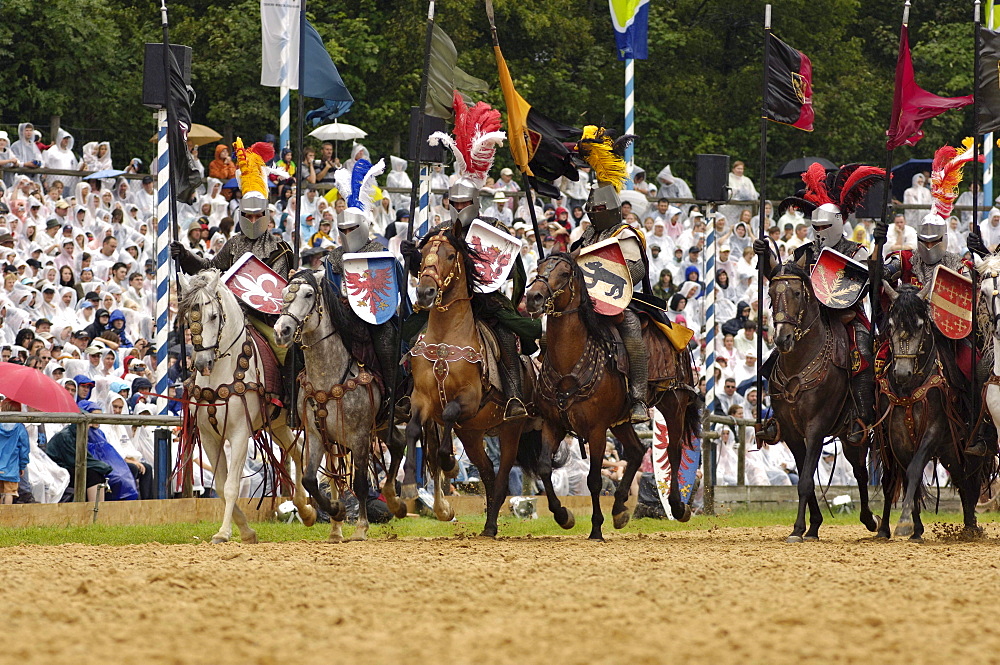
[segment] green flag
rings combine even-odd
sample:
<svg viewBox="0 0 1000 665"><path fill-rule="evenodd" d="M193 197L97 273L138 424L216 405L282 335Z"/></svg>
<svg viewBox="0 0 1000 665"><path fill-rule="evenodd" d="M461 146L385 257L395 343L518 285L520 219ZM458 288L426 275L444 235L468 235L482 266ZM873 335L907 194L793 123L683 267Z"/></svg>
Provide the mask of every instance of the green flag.
<svg viewBox="0 0 1000 665"><path fill-rule="evenodd" d="M430 65L428 75L428 90L425 113L432 116L451 119L452 113L453 90L457 90L465 96L469 93L486 93L489 89L488 84L484 81L471 76L457 66L458 54L452 40L438 25L434 23L431 47ZM467 99L467 102L476 101Z"/></svg>

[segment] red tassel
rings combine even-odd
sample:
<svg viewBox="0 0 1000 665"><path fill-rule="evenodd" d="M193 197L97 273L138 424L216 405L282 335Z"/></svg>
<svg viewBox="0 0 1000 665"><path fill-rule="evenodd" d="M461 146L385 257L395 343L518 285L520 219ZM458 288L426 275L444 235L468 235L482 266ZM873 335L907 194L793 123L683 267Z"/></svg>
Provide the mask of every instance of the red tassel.
<svg viewBox="0 0 1000 665"><path fill-rule="evenodd" d="M826 184L827 176L825 168L819 163L815 161L802 176L802 180L806 185L805 199L814 203L818 206L829 203L834 203L830 197Z"/></svg>

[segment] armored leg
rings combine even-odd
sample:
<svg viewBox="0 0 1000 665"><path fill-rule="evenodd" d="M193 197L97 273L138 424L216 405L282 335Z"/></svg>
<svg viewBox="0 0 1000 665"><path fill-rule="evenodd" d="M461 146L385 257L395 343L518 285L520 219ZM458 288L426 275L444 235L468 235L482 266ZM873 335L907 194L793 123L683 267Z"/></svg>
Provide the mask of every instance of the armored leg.
<svg viewBox="0 0 1000 665"><path fill-rule="evenodd" d="M374 350L388 394L390 388L389 384L393 377L393 368L399 363L399 351L394 349L395 330L391 321L382 324L369 326Z"/></svg>
<svg viewBox="0 0 1000 665"><path fill-rule="evenodd" d="M522 381L520 360L518 356L516 336L513 332L500 325L494 329L501 352L500 365L501 381L505 394L508 399L504 415L505 420L514 420L528 416L523 402Z"/></svg>
<svg viewBox="0 0 1000 665"><path fill-rule="evenodd" d="M858 350L862 358L862 363L867 365L866 369L851 377L851 389L856 408L857 420L852 424L850 432L847 438L848 442L854 445L860 444L864 436L865 426L870 427L874 424L875 418L874 353L871 334L859 321L855 320L854 324L855 336Z"/></svg>
<svg viewBox="0 0 1000 665"><path fill-rule="evenodd" d="M287 421L290 428L300 428L299 415L297 408L297 375L304 367L304 360L301 349L297 344L293 344L286 353L285 360L280 369L282 383L281 392L281 399L288 409Z"/></svg>
<svg viewBox="0 0 1000 665"><path fill-rule="evenodd" d="M630 419L634 424L649 421L648 409L646 402L648 375L648 364L647 351L642 336L640 321L633 311L625 310L623 320L617 327L623 341L629 360L629 393L631 400Z"/></svg>

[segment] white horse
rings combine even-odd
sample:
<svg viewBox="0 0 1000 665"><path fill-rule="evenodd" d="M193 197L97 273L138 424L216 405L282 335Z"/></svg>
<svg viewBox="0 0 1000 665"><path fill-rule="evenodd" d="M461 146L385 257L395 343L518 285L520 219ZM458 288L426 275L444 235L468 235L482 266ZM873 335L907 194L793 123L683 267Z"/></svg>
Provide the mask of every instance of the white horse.
<svg viewBox="0 0 1000 665"><path fill-rule="evenodd" d="M1000 378L1000 255L992 255L985 258L975 257L976 268L981 277L980 290L983 297L989 305L989 315L992 322L993 352L993 364L991 376L987 383L985 394L985 402L993 422L1000 432L1000 386L997 382Z"/></svg>
<svg viewBox="0 0 1000 665"><path fill-rule="evenodd" d="M334 482L330 484L332 502L318 488L318 474L325 455L332 467L332 444L350 450L353 481L352 489L359 503L357 527L349 540L356 541L365 540L369 524L366 505L369 485L369 463L374 435L377 431L387 440L388 415L377 422L382 393L370 372L357 362L345 344L345 339L368 334L363 325L338 298L324 277L324 270L303 270L292 276L284 292L282 313L275 325L276 342L284 346L296 341L301 343L305 359L305 380L299 390L298 399L299 414L305 431L306 467L304 482L321 508L331 515L330 542L343 542L342 525L347 513ZM391 513L400 518L406 517L406 505L396 497L395 478L404 454L403 441L395 440L389 446L391 457L382 492Z"/></svg>
<svg viewBox="0 0 1000 665"><path fill-rule="evenodd" d="M234 517L243 543L257 543L257 534L249 525L245 515L236 503L251 437L265 428L294 461L296 474L293 501L303 522L308 526L315 522L316 514L302 485L301 450L286 422L286 409L282 408L273 419L268 419L269 410L274 409L263 389L264 379L260 352L250 335L246 318L236 297L221 281L219 270L209 269L191 277L181 275L182 297L180 311L192 333L194 374L193 385L189 386L190 408L216 478L215 489L226 505L220 531L212 537L212 543L227 542L232 535L232 522ZM226 441L230 444L228 459L225 448Z"/></svg>

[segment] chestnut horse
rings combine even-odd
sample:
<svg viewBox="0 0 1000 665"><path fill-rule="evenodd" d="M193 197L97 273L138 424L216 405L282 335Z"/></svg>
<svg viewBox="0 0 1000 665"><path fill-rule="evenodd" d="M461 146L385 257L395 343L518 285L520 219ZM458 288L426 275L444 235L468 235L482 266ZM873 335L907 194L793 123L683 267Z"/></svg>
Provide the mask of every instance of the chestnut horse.
<svg viewBox="0 0 1000 665"><path fill-rule="evenodd" d="M780 439L784 440L794 456L799 473L798 492L799 501L797 518L787 542L794 543L817 539L823 518L815 492L814 476L826 436L844 439L849 433L854 411L850 396L850 371L834 364L834 333L830 318L833 313L818 301L804 264L789 261L779 266L770 277L769 291L775 325L775 343L779 354L769 381L769 390ZM851 465L858 484L861 503L860 520L869 531L875 532L880 527L869 506L867 456L870 438L866 437L863 445L844 445L844 453ZM805 512L807 504L810 512L810 525L806 531Z"/></svg>
<svg viewBox="0 0 1000 665"><path fill-rule="evenodd" d="M536 408L543 418L542 449L538 462L538 472L544 484L550 510L563 528L569 529L576 523L573 515L554 494L551 478L553 454L565 435L572 431L589 446L590 468L588 484L593 504L591 539L603 539L601 528L604 520L600 505L601 471L608 429L623 443L627 466L616 492L612 512L614 527L618 530L627 524L630 514L625 506L634 476L646 451L629 420L629 395L625 376L617 365L616 341L612 336L613 325L595 311L584 284L583 272L569 253L555 253L539 262L536 276L525 294L527 311L533 316L547 315L547 345L536 391ZM679 469L684 445L696 431L700 404L692 389L665 389L652 381L649 386L650 404L660 410L667 422L670 444L668 449L672 469ZM670 505L674 516L682 522L690 519L691 512L680 496L677 472L671 476ZM686 352L678 355L678 363L691 361Z"/></svg>
<svg viewBox="0 0 1000 665"><path fill-rule="evenodd" d="M411 397L411 419L406 428L407 448L414 451L416 439L424 433L425 457L435 485L434 511L439 520L450 520L455 514L443 497L441 470L450 475L458 470L451 445L453 429L462 442L469 457L479 471L486 490L487 516L482 536L496 537L498 511L506 499L509 473L517 457L519 442L528 420L504 421L505 400L497 377L489 376L489 367L500 368L499 358L488 344L473 314L472 303L473 291L479 282L473 251L465 242L463 225L456 220L452 228L442 230L425 240L421 249L421 261L415 307L429 310L427 327L410 351L413 386ZM496 474L483 442L486 432L498 432L500 443L500 464ZM530 363L522 363L525 402L530 401L534 385ZM443 427L439 438L429 430L436 424Z"/></svg>

